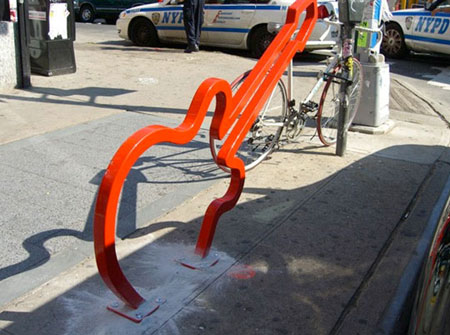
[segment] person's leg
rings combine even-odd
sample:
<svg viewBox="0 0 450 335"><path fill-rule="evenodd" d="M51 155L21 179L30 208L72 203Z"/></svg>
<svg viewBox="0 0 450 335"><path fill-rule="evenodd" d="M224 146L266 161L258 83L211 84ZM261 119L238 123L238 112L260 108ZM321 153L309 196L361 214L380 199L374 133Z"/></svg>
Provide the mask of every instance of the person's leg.
<svg viewBox="0 0 450 335"><path fill-rule="evenodd" d="M203 24L204 18L204 0L197 0L198 2L196 8L195 22L196 26L196 43L198 47L200 44L201 28Z"/></svg>
<svg viewBox="0 0 450 335"><path fill-rule="evenodd" d="M196 7L195 4L196 0L185 0L183 7L183 18L186 35L187 40L188 44L186 52L190 52L195 51L196 47L196 34L195 15L195 11Z"/></svg>

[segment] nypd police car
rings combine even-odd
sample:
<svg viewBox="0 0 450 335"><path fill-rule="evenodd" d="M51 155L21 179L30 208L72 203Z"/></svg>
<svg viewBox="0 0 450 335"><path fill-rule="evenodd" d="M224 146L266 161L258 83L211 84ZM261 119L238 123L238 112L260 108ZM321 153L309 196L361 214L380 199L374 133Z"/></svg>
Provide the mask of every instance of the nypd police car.
<svg viewBox="0 0 450 335"><path fill-rule="evenodd" d="M200 44L205 45L241 49L249 49L255 57L259 57L264 51L273 39L273 35L267 31L267 23L272 22L285 23L288 6L296 0L206 0L204 10L204 22L202 28ZM134 7L126 10L121 13L116 24L119 36L139 46L152 46L160 42L169 42L186 43L186 37L183 22L182 3L177 0L163 0L158 3ZM336 43L338 36L337 28L328 26L320 20L316 24L305 50L332 48ZM319 16L325 17L335 14L337 10L337 1L329 0L319 4Z"/></svg>
<svg viewBox="0 0 450 335"><path fill-rule="evenodd" d="M432 14L431 10L424 8L419 8L394 11L392 20L386 23L385 27L385 31L381 47L382 51L387 57L396 58L401 58L407 55L408 51L439 53L450 55L450 5L445 2L438 6L436 12Z"/></svg>

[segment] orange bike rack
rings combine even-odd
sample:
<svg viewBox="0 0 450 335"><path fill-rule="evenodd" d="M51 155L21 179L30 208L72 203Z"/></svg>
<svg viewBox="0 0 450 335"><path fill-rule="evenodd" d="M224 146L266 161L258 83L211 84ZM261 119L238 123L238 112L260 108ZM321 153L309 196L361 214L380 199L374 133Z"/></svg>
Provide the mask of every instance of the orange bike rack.
<svg viewBox="0 0 450 335"><path fill-rule="evenodd" d="M102 278L111 291L131 309L137 309L146 301L128 281L121 269L117 258L115 246L116 217L119 198L124 182L130 170L139 157L153 145L160 143L186 144L191 141L198 132L212 101L216 98L216 106L210 129L210 136L215 139L223 139L230 129L231 130L217 156L216 160L217 164L228 167L231 171L231 180L228 190L224 196L211 202L206 211L194 252L201 257L207 256L212 243L217 223L221 215L235 206L243 189L245 177L244 163L235 155L242 142L289 63L296 53L303 50L317 20L317 7L316 0L297 0L288 10L285 24L234 96L229 83L221 79L213 78L205 79L196 92L182 124L174 129L159 125L152 125L141 129L129 137L121 146L113 157L106 171L99 189L94 216L94 243L97 266ZM305 20L294 40L293 36L298 27L300 14L306 10ZM231 128L236 121L235 127Z"/></svg>

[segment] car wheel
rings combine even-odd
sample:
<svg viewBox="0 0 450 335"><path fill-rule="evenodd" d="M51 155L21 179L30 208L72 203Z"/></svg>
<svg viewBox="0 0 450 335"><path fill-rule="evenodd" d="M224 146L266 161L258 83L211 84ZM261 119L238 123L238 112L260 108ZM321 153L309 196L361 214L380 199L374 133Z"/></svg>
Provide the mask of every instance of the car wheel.
<svg viewBox="0 0 450 335"><path fill-rule="evenodd" d="M138 46L154 46L158 44L158 38L156 30L152 23L148 20L143 18L139 18L131 23L130 32L130 38L133 43Z"/></svg>
<svg viewBox="0 0 450 335"><path fill-rule="evenodd" d="M404 36L402 30L397 24L393 23L387 23L386 26L381 47L382 53L386 56L390 58L401 58L407 55L408 51L407 47L404 40Z"/></svg>
<svg viewBox="0 0 450 335"><path fill-rule="evenodd" d="M255 29L251 35L250 44L250 49L253 56L257 58L260 58L264 52L268 47L274 38L274 35L268 32L267 28L264 24L264 26L260 26L256 28Z"/></svg>
<svg viewBox="0 0 450 335"><path fill-rule="evenodd" d="M94 21L95 15L93 8L89 5L83 5L80 10L80 15L79 13L80 21L83 22L88 23Z"/></svg>

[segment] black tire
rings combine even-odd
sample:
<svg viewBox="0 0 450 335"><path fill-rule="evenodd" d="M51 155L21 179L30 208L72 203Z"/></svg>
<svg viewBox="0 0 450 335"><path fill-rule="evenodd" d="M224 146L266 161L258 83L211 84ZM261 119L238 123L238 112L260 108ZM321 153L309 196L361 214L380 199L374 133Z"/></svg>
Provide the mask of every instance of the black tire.
<svg viewBox="0 0 450 335"><path fill-rule="evenodd" d="M395 23L387 23L385 29L381 46L381 50L383 54L387 57L392 58L397 58L397 59L405 57L409 51L405 43L404 39L404 35L400 26Z"/></svg>
<svg viewBox="0 0 450 335"><path fill-rule="evenodd" d="M340 88L341 82L332 77L329 77L323 90L319 105L317 116L317 130L320 141L326 146L332 145L336 142L338 130L339 107L340 103L339 98ZM346 131L356 115L360 100L363 82L362 73L362 65L355 59L353 59L353 73L352 84L347 88L346 97L348 112L348 123L345 125ZM331 72L331 74L337 74L341 68L338 64Z"/></svg>
<svg viewBox="0 0 450 335"><path fill-rule="evenodd" d="M274 149L282 132L288 108L287 92L283 81L280 79L268 100L259 113L257 118L241 144L236 154L244 163L246 171L251 170L264 160ZM219 151L228 135L228 133L222 141L214 139L210 136L210 148L215 162ZM250 71L244 73L233 81L231 84L233 95L238 90L248 76ZM226 172L231 172L228 168L218 164L219 167Z"/></svg>
<svg viewBox="0 0 450 335"><path fill-rule="evenodd" d="M265 26L260 26L255 28L255 30L251 33L250 38L249 44L252 55L256 58L260 58L265 51L268 47L274 38L274 35L268 32L266 24Z"/></svg>
<svg viewBox="0 0 450 335"><path fill-rule="evenodd" d="M90 23L94 21L95 17L95 13L93 7L89 5L83 5L80 9L79 17L80 21L86 23Z"/></svg>
<svg viewBox="0 0 450 335"><path fill-rule="evenodd" d="M139 18L131 23L130 28L129 35L131 40L135 45L140 46L156 46L159 42L156 30L152 23L147 19L143 18Z"/></svg>

